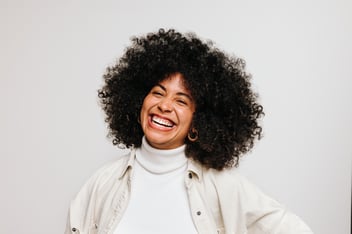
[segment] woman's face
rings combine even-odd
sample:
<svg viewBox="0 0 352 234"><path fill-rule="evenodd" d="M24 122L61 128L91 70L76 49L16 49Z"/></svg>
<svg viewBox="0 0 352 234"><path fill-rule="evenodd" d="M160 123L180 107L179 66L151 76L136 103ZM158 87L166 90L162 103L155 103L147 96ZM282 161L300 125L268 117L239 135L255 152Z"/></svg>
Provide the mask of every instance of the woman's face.
<svg viewBox="0 0 352 234"><path fill-rule="evenodd" d="M155 148L162 149L172 149L180 146L184 144L184 141L188 134L191 125L193 114L195 111L195 104L189 90L184 85L184 81L181 74L177 73L172 75L153 87L145 98L140 112L141 126L148 143Z"/></svg>

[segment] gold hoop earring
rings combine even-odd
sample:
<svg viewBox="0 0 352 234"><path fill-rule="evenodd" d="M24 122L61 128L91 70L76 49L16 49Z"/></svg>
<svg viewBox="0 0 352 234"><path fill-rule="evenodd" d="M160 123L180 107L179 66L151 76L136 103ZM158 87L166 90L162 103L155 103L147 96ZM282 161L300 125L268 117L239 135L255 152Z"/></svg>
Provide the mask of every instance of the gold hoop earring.
<svg viewBox="0 0 352 234"><path fill-rule="evenodd" d="M191 128L189 134L188 132L188 137L189 141L194 142L198 139L198 132L195 128Z"/></svg>

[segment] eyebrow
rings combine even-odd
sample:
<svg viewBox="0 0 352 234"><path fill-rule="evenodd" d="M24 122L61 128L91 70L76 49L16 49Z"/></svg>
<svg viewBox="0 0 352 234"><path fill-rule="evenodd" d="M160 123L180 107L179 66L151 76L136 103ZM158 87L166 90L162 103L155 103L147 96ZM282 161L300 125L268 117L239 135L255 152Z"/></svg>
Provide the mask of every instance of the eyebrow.
<svg viewBox="0 0 352 234"><path fill-rule="evenodd" d="M178 95L187 97L188 99L193 100L193 98L189 95L185 93L181 92L177 92L176 94ZM158 86L165 91L167 91L166 88L162 85L160 84L155 85Z"/></svg>

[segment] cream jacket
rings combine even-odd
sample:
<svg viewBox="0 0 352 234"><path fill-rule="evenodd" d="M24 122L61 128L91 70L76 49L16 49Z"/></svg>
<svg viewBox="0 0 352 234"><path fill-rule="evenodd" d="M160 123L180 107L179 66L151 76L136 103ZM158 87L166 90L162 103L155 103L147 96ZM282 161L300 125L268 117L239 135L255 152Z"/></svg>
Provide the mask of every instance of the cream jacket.
<svg viewBox="0 0 352 234"><path fill-rule="evenodd" d="M231 169L220 171L205 168L189 159L188 167L185 176L185 184L188 195L193 222L199 234L284 234L306 234L312 232L301 219L289 212L277 202L265 195L243 177L239 175L235 169ZM113 233L125 211L129 201L131 180L135 158L135 149L130 154L124 156L116 161L109 164L99 170L91 177L71 203L65 234L109 234Z"/></svg>

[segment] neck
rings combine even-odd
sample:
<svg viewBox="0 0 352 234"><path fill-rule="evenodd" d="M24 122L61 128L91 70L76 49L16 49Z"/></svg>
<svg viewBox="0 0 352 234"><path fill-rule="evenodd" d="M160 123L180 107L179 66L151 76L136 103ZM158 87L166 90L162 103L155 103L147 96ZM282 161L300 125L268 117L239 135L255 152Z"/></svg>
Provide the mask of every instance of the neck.
<svg viewBox="0 0 352 234"><path fill-rule="evenodd" d="M151 173L156 174L163 174L174 171L181 168L185 166L187 162L187 159L185 155L185 145L179 147L174 149L162 150L154 148L148 144L147 140L143 136L141 148L137 149L136 156L137 161L143 168Z"/></svg>

